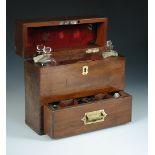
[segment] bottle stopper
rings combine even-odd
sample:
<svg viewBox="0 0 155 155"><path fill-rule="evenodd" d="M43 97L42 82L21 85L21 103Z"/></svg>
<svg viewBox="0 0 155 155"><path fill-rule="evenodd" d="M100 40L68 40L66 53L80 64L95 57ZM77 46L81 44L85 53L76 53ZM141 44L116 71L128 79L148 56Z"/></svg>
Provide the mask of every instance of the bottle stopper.
<svg viewBox="0 0 155 155"><path fill-rule="evenodd" d="M120 96L120 94L118 93L114 93L113 97L115 98L119 98Z"/></svg>

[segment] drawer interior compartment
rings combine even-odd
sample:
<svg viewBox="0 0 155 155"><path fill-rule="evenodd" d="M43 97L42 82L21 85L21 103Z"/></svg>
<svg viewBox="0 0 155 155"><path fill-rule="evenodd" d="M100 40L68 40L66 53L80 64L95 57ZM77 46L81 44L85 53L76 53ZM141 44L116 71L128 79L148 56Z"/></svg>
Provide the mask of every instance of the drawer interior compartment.
<svg viewBox="0 0 155 155"><path fill-rule="evenodd" d="M114 99L122 98L128 95L122 91L120 91L118 92L102 93L101 93L94 95L88 96L77 98L75 98L63 100L52 102L48 104L49 109L55 110L59 110L64 108L68 108L68 107L80 105L85 104L90 104L96 101L98 101L102 100L116 98Z"/></svg>
<svg viewBox="0 0 155 155"><path fill-rule="evenodd" d="M129 122L131 121L131 105L132 99L131 95L128 94L122 91L117 92L109 93L104 94L102 93L84 97L80 98L70 99L49 103L49 104L44 106L44 130L46 134L53 138L59 138L67 136L69 136L81 133L95 130L113 126Z"/></svg>

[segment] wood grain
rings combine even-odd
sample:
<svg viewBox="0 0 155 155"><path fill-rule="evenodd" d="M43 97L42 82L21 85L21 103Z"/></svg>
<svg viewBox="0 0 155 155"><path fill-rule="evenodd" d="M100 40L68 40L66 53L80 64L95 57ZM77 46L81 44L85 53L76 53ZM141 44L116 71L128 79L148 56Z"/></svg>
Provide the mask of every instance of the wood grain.
<svg viewBox="0 0 155 155"><path fill-rule="evenodd" d="M48 106L45 106L44 111L46 115L45 120L45 130L48 135L53 138L60 138L73 135L96 130L113 126L129 122L131 121L131 111L132 107L131 103L132 97L128 94L125 93L125 95L117 99L112 98L93 102L94 103L90 103L76 106L68 107L62 109L56 110L49 109ZM104 122L100 122L92 124L86 125L81 120L86 112L90 112L98 110L102 110L100 109L104 109L107 114L106 118L105 118Z"/></svg>
<svg viewBox="0 0 155 155"><path fill-rule="evenodd" d="M43 105L47 104L53 101L62 100L64 99L80 97L92 95L103 92L111 92L125 89L124 88L124 81L125 65L125 61L124 57L113 57L102 60L83 62L70 64L66 65L54 66L41 67L27 61L25 61L25 80L26 112L26 121L36 132L40 133L44 133L43 128ZM81 74L82 70L82 66L87 65L89 66L89 73L85 76Z"/></svg>
<svg viewBox="0 0 155 155"><path fill-rule="evenodd" d="M32 67L29 63L25 62L24 66L25 78L25 121L27 125L31 127L34 131L41 135L41 134L45 133L43 131L43 107L41 107L40 96L40 84L39 86L40 81L39 70L36 68Z"/></svg>
<svg viewBox="0 0 155 155"><path fill-rule="evenodd" d="M50 102L93 95L101 93L112 92L124 90L125 80L124 82L125 74L125 59L123 56L113 57L102 59L101 54L105 47L105 43L107 39L107 18L80 18L74 17L76 18L64 18L36 20L25 20L17 22L15 43L16 45L16 54L24 58L31 58L31 60L26 60L24 64L25 80L25 122L36 132L40 135L46 133L52 137L57 138L72 135L116 125L128 122L131 118L131 96L129 95L123 97L116 100L113 99L103 100L90 104L82 105L56 111L50 110L47 106ZM58 64L56 67L51 65L43 67L32 62L32 58L37 51L27 48L28 27L58 26L62 20L78 20L78 24L93 23L97 23L97 33L96 42L92 45L85 47L79 47L75 48L69 47L66 49L56 49L53 53L53 57L57 60ZM85 112L101 109L103 107L108 114L107 119L102 123L86 126L83 125L81 121L79 121ZM87 57L89 59L82 59L86 57L86 50L89 48L100 48L100 52L93 55L98 58L93 61L94 59ZM88 66L88 75L82 75L82 66ZM66 63L59 63L64 62Z"/></svg>
<svg viewBox="0 0 155 155"><path fill-rule="evenodd" d="M125 65L125 61L124 57L113 57L102 60L92 61L85 61L72 64L57 66L53 67L49 66L50 67L44 67L40 68L40 96L41 94L42 101L48 103L53 100L64 96L77 97L88 95L92 95L90 94L80 94L83 92L89 92L92 90L91 94L92 93L93 93L97 90L102 90L102 92L110 92L124 89L124 83ZM88 66L88 74L86 75L82 75L82 67L84 66ZM72 93L73 96L71 96Z"/></svg>

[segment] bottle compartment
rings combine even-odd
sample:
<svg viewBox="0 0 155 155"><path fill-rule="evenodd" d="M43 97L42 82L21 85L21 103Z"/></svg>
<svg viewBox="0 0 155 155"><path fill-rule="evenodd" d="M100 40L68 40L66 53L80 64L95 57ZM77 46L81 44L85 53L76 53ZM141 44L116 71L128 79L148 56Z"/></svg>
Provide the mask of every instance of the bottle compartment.
<svg viewBox="0 0 155 155"><path fill-rule="evenodd" d="M96 101L108 99L114 98L117 99L125 96L125 94L121 91L117 92L119 91L115 92L107 93L101 93L94 95L83 97L78 98L70 99L63 100L49 103L48 106L51 109L56 110L69 107L71 106L75 106L83 104L90 104Z"/></svg>

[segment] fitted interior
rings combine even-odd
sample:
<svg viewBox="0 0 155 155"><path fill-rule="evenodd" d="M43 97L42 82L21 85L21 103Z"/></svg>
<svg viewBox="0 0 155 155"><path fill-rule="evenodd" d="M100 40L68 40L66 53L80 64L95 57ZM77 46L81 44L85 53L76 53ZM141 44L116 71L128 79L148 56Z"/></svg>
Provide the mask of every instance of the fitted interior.
<svg viewBox="0 0 155 155"><path fill-rule="evenodd" d="M121 91L117 91L117 92L101 93L89 96L82 97L78 98L74 98L63 100L58 101L49 103L48 106L50 109L57 110L62 108L66 108L72 106L74 106L82 104L88 104L86 103L90 104L95 102L96 101L108 99L114 98L114 94L117 93L119 93L120 96L118 98L126 97L128 95L125 92Z"/></svg>
<svg viewBox="0 0 155 155"><path fill-rule="evenodd" d="M28 32L26 48L31 49L36 49L36 45L38 45L43 44L43 45L51 47L53 49L61 49L82 47L86 47L90 45L92 45L96 43L97 35L97 28L99 24L100 23L96 23L94 24L86 24L68 25L49 26L37 27L30 27L28 28Z"/></svg>

